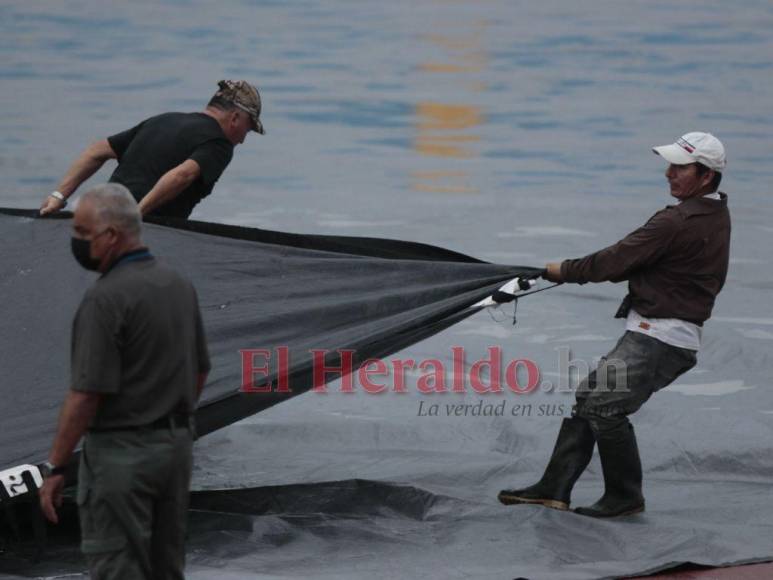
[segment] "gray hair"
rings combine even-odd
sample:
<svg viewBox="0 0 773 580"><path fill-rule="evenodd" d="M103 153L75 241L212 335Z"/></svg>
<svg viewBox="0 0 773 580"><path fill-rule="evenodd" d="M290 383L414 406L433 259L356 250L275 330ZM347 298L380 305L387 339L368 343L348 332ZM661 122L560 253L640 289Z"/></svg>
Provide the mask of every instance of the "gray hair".
<svg viewBox="0 0 773 580"><path fill-rule="evenodd" d="M130 235L139 235L141 228L141 215L137 203L127 188L119 183L106 183L92 188L80 196L79 202L88 201L92 203L100 221Z"/></svg>

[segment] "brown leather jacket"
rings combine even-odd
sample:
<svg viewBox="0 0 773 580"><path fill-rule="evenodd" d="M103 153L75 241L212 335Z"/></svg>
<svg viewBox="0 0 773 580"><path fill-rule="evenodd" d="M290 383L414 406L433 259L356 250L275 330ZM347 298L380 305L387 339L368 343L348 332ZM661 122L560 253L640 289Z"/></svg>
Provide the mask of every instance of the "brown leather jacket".
<svg viewBox="0 0 773 580"><path fill-rule="evenodd" d="M579 259L564 261L561 266L561 274L564 281L578 283L629 280L630 305L642 316L656 318L677 318L701 325L710 317L714 302L725 281L728 269L731 226L726 194L720 192L721 200L700 197L687 199L679 205L668 206L654 214L647 223L613 245Z"/></svg>

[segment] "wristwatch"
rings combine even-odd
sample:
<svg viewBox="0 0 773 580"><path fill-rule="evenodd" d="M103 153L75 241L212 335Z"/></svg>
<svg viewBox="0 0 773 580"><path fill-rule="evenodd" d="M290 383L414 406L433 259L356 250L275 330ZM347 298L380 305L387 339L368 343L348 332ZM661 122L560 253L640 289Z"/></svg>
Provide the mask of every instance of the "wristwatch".
<svg viewBox="0 0 773 580"><path fill-rule="evenodd" d="M65 474L67 467L66 465L62 466L56 466L49 461L46 461L39 466L42 476L45 478L52 476L61 475Z"/></svg>
<svg viewBox="0 0 773 580"><path fill-rule="evenodd" d="M61 192L57 191L53 191L48 195L57 199L63 203L63 207L66 207L67 203L67 199L66 198Z"/></svg>

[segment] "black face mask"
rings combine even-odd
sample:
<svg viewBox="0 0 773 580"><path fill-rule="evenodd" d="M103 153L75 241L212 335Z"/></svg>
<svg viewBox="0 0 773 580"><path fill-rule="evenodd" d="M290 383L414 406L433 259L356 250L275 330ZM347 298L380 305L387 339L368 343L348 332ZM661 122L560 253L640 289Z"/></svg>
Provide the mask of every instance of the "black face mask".
<svg viewBox="0 0 773 580"><path fill-rule="evenodd" d="M84 268L88 270L97 271L100 264L100 260L91 258L90 252L91 248L91 241L74 237L71 237L71 248L73 255L78 263Z"/></svg>

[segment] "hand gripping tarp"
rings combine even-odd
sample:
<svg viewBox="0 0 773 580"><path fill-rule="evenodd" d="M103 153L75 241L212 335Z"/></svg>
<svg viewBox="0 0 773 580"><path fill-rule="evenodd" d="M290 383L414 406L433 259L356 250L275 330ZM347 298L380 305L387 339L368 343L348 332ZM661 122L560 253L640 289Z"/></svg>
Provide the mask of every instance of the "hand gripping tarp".
<svg viewBox="0 0 773 580"><path fill-rule="evenodd" d="M353 350L353 366L369 358L385 356L440 331L480 309L470 307L493 292L510 278L535 276L539 269L489 264L461 254L428 245L384 239L286 234L256 229L180 220L155 220L144 225L144 241L158 259L163 260L191 279L198 290L213 366L197 416L197 430L202 436L312 388L312 349L327 351L325 367L340 366L339 350ZM1 388L4 403L0 408L0 469L44 460L53 438L57 414L69 386L69 350L71 322L80 299L97 274L84 271L70 255L70 214L38 219L34 211L0 209L0 305L3 323L0 332L0 359L4 377ZM243 350L269 349L269 372L250 374L247 386L257 389L270 383L275 387L270 393L243 392ZM277 347L288 348L289 392L277 392ZM328 373L326 379L337 379L336 373Z"/></svg>

